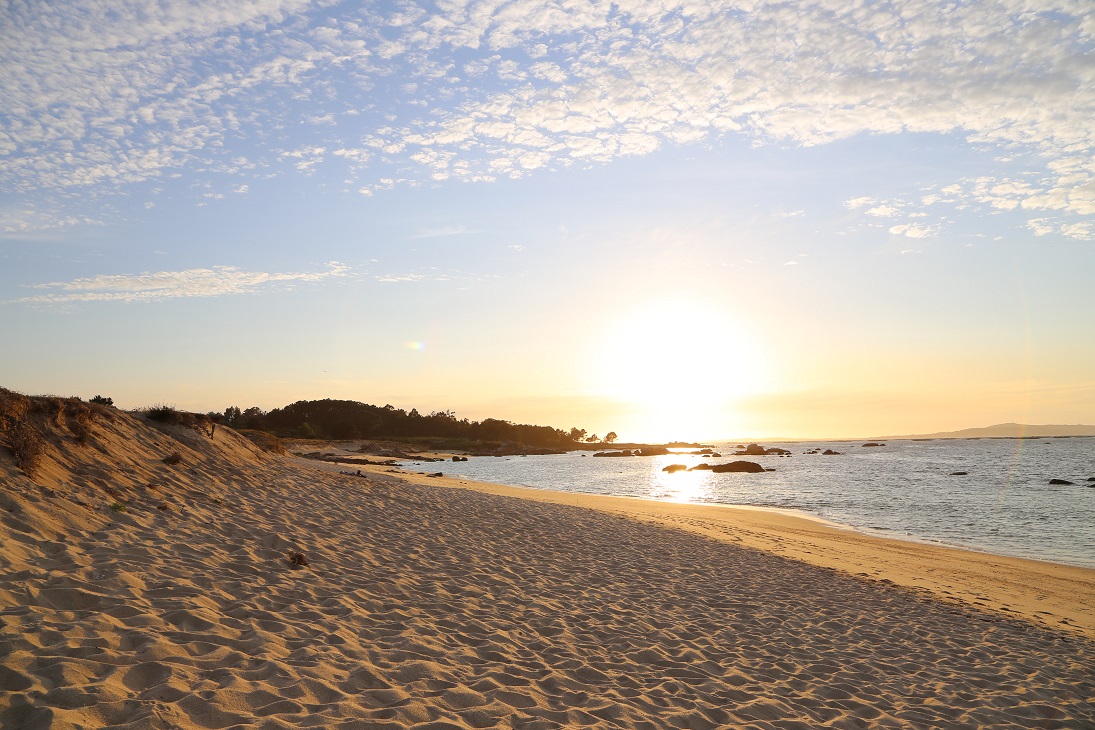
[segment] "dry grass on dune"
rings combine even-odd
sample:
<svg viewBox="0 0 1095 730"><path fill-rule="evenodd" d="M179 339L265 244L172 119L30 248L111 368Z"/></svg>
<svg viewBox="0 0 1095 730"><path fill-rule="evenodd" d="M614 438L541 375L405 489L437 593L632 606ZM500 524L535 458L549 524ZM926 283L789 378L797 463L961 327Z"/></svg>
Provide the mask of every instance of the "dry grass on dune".
<svg viewBox="0 0 1095 730"><path fill-rule="evenodd" d="M148 423L118 411L96 418L82 447L42 411L29 418L45 444L34 480L19 471L7 449L1 449L0 574L0 727L42 728L411 728L446 730L461 728L782 728L1095 728L1095 646L1080 638L954 606L761 552L590 510L407 482L387 473L351 478L269 454L229 429L218 428L214 438L186 426ZM180 463L163 463L175 451Z"/></svg>
<svg viewBox="0 0 1095 730"><path fill-rule="evenodd" d="M74 398L24 395L0 388L0 465L5 499L25 497L28 511L38 510L71 526L93 526L105 519L102 508L116 503L139 506L178 505L223 494L232 482L225 477L269 460L271 455L230 429L221 428L211 436L211 423L205 415L184 413L163 407L159 420ZM4 463L5 452L10 453L11 462Z"/></svg>

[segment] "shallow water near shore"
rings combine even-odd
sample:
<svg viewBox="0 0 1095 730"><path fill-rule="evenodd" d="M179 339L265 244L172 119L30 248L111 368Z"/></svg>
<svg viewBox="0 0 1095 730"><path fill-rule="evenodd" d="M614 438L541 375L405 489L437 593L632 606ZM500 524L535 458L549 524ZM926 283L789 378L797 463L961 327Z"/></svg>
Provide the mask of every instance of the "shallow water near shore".
<svg viewBox="0 0 1095 730"><path fill-rule="evenodd" d="M1086 481L1095 475L1095 437L1082 438L911 440L890 441L879 447L864 447L863 442L809 441L764 443L790 450L793 456L733 457L736 443L712 443L721 459L677 453L653 457L596 458L589 452L520 457L471 457L469 461L435 466L449 476L556 491L636 497L687 502L740 505L793 509L873 535L948 545L999 554L1095 568L1095 482ZM775 471L760 473L662 472L668 464L724 463L745 457ZM804 452L828 448L842 453L832 456ZM1072 481L1075 485L1049 485L1054 478Z"/></svg>

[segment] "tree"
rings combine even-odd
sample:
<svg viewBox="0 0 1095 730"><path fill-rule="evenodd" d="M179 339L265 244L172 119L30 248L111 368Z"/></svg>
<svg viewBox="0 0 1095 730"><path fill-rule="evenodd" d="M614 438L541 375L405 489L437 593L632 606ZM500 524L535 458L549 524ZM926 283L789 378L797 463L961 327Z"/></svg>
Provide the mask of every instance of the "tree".
<svg viewBox="0 0 1095 730"><path fill-rule="evenodd" d="M568 435L571 440L577 442L583 441L585 439L587 432L585 429L580 429L576 427L572 427L569 432Z"/></svg>
<svg viewBox="0 0 1095 730"><path fill-rule="evenodd" d="M297 427L295 434L298 438L309 439L314 439L320 437L311 423L304 422Z"/></svg>
<svg viewBox="0 0 1095 730"><path fill-rule="evenodd" d="M612 443L616 441L618 437L614 431L610 431L604 438L604 443Z"/></svg>
<svg viewBox="0 0 1095 730"><path fill-rule="evenodd" d="M599 442L599 437L595 434L593 434L586 439L587 442L591 443L595 443Z"/></svg>

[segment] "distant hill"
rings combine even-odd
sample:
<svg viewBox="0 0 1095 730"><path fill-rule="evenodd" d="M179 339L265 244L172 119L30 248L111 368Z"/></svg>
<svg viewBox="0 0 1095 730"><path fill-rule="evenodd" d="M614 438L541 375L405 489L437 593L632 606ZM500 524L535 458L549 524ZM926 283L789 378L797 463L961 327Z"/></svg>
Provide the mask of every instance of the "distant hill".
<svg viewBox="0 0 1095 730"><path fill-rule="evenodd" d="M931 438L1007 438L1040 437L1095 436L1095 425L1032 425L1012 423L1006 423L985 427L964 429L955 431L888 437L896 439Z"/></svg>

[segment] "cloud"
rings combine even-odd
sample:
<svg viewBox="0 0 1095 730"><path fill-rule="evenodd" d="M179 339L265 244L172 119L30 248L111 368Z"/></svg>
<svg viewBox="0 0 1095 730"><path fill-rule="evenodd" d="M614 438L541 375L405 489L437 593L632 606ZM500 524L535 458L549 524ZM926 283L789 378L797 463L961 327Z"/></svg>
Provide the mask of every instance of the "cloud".
<svg viewBox="0 0 1095 730"><path fill-rule="evenodd" d="M389 274L377 276L376 281L383 283L403 283L423 281L427 279L426 275L413 273L407 274Z"/></svg>
<svg viewBox="0 0 1095 730"><path fill-rule="evenodd" d="M496 275L480 274L457 270L442 270L437 267L429 266L420 270L399 274L392 273L375 276L376 282L394 284L424 282L452 282L462 286L480 282L486 279L500 278Z"/></svg>
<svg viewBox="0 0 1095 730"><path fill-rule="evenodd" d="M0 14L0 188L31 197L76 190L98 196L178 170L206 176L233 171L314 176L328 166L365 196L390 186L383 179L425 184L440 180L486 181L646 154L667 145L684 145L730 137L756 144L787 142L811 147L862 134L949 133L1036 163L1029 177L958 182L959 194L943 189L918 193L921 205L978 205L989 211L1055 211L1063 215L1095 215L1094 90L1087 60L1095 49L1089 4L1081 0L984 0L957 4L926 0L886 4L806 0L793 6L766 0L697 2L497 0L469 3L339 4L301 0L258 0L228 4L202 0L79 0L71 4L6 3ZM846 202L852 210L875 202L862 196Z"/></svg>
<svg viewBox="0 0 1095 730"><path fill-rule="evenodd" d="M272 273L243 271L235 267L219 266L208 269L150 272L134 275L103 275L64 282L53 282L34 285L30 287L49 292L12 300L6 303L59 304L79 302L150 302L193 297L211 297L290 289L297 284L349 276L349 266L330 261L325 272Z"/></svg>
<svg viewBox="0 0 1095 730"><path fill-rule="evenodd" d="M911 238L922 238L933 237L937 235L939 230L937 226L926 226L918 224L900 224L889 228L889 233L895 235L902 235Z"/></svg>
<svg viewBox="0 0 1095 730"><path fill-rule="evenodd" d="M1095 240L1095 222L1091 221L1087 221L1078 223L1062 225L1062 233L1067 237L1079 240Z"/></svg>
<svg viewBox="0 0 1095 730"><path fill-rule="evenodd" d="M463 225L451 225L438 228L434 228L424 229L409 237L415 239L422 239L441 238L464 235L477 232L470 229Z"/></svg>
<svg viewBox="0 0 1095 730"><path fill-rule="evenodd" d="M1049 218L1037 218L1035 219L1028 220L1027 227L1033 232L1035 236L1041 237L1050 234L1056 230L1055 226L1049 224Z"/></svg>
<svg viewBox="0 0 1095 730"><path fill-rule="evenodd" d="M1083 221L1076 223L1066 223L1058 219L1045 217L1027 220L1027 226L1036 236L1040 237L1054 233L1059 233L1067 238L1078 240L1095 240L1095 221Z"/></svg>

